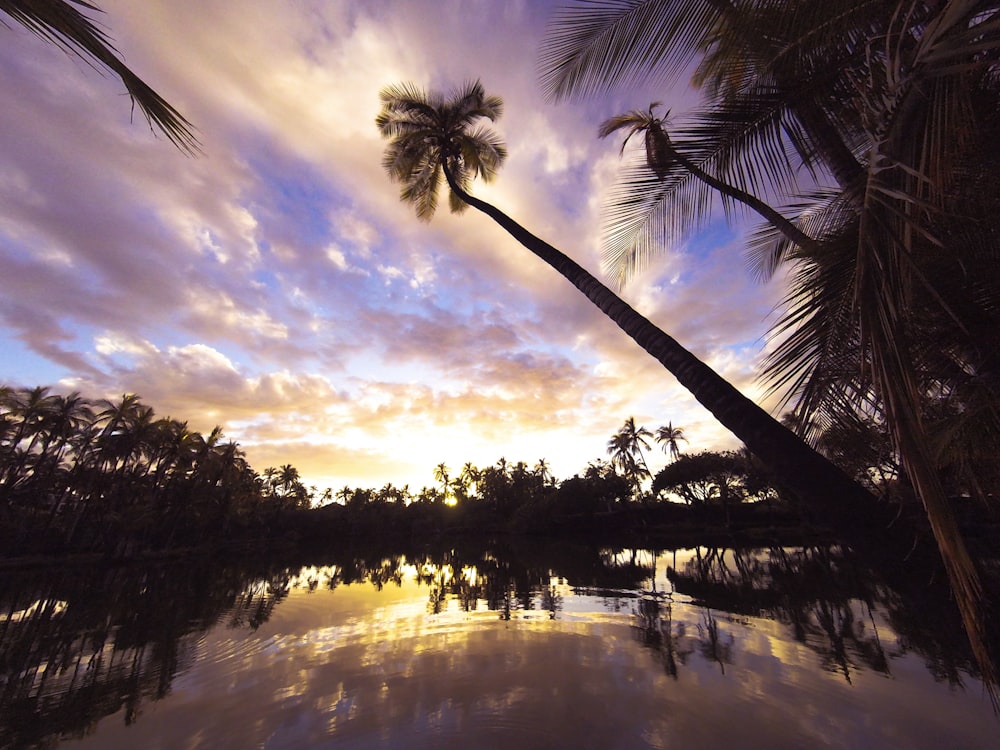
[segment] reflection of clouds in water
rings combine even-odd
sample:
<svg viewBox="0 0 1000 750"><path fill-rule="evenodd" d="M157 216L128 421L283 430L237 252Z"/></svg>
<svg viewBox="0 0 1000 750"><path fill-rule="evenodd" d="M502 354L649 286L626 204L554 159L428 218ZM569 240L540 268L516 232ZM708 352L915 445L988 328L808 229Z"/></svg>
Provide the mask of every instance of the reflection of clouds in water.
<svg viewBox="0 0 1000 750"><path fill-rule="evenodd" d="M269 747L294 747L331 741L378 746L434 747L460 737L464 746L497 746L501 739L553 746L610 747L665 747L692 736L709 745L742 742L752 733L757 746L792 746L840 739L849 745L860 728L822 716L834 705L847 714L865 709L870 685L851 686L816 668L816 656L804 644L791 642L782 627L764 619L712 613L709 620L728 651L725 673L709 652L705 609L682 599L672 604L672 620L679 638L678 651L688 655L676 681L657 668L630 635L630 611L609 612L605 597L578 596L571 614L556 621L523 618L499 623L493 611L463 612L455 606L428 617L425 606L426 589L410 579L400 588L410 594L407 600L373 610L369 617L279 638L238 671L277 677L276 688L267 701L281 706L279 725L270 736Z"/></svg>
<svg viewBox="0 0 1000 750"><path fill-rule="evenodd" d="M974 746L996 728L986 703L934 681L919 655L901 650L880 607L870 615L857 599L835 599L826 605L835 622L851 622L857 644L869 643L872 628L892 657L892 681L867 662L851 663L850 682L826 662L831 651L811 605L819 593L805 593L797 606L782 594L778 614L748 614L746 600L708 604L674 586L743 581L780 593L775 577L744 554L702 549L655 555L641 551L603 555L611 567L568 579L552 576L548 565L524 566L503 558L480 556L476 565L409 563L401 556L282 571L235 587L246 625L264 602L268 617L237 629L226 612L210 629L185 636L177 652L183 665L163 699L144 703L139 721L126 729L120 713L102 721L98 733L65 746L102 748L251 747L651 747L950 746ZM135 654L107 642L105 664L128 664ZM665 575L670 567L707 576L687 583ZM809 614L799 630L770 618ZM369 569L379 583L344 583ZM497 606L510 608L509 621L485 605L490 598ZM23 598L20 611L39 597ZM588 579L590 588L571 585Z"/></svg>
<svg viewBox="0 0 1000 750"><path fill-rule="evenodd" d="M628 687L628 699L636 689L651 699L656 691L638 675L626 675L635 664L615 653L625 641L621 624L596 639L586 622L556 627L545 621L503 623L482 617L440 623L424 628L405 623L405 609L395 628L358 632L356 641L342 642L336 653L338 669L314 661L316 655L307 646L292 657L301 663L296 673L307 675L309 697L325 696L330 702L312 700L292 708L272 740L279 747L307 746L324 740L326 730L335 729L338 742L364 741L375 746L446 746L450 739L461 738L462 747L492 746L502 738L545 746L631 747L638 738L632 716L606 694ZM565 681L566 664L581 665L573 682Z"/></svg>

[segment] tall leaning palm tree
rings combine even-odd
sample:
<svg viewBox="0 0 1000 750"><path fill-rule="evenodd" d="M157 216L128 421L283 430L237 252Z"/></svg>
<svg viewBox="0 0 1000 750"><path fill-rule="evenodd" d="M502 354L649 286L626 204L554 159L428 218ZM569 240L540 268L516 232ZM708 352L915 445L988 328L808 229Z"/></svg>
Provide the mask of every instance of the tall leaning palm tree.
<svg viewBox="0 0 1000 750"><path fill-rule="evenodd" d="M152 129L161 131L175 146L188 153L198 151L198 142L191 124L176 109L125 65L110 39L87 13L101 11L95 4L81 0L0 0L0 12L23 26L41 38L79 57L97 70L109 72L122 81L134 105L138 106ZM0 16L0 24L5 24Z"/></svg>
<svg viewBox="0 0 1000 750"><path fill-rule="evenodd" d="M380 92L382 108L375 121L380 132L388 141L382 162L391 179L401 185L401 199L415 207L418 218L428 222L435 212L442 182L450 187L449 204L456 213L470 205L490 217L516 240L568 280L640 346L670 371L687 390L772 470L781 483L828 518L831 523L851 534L852 542L874 550L889 548L886 530L892 519L879 516L885 509L877 505L873 496L808 446L679 343L633 309L614 292L568 256L536 236L494 206L469 194L472 178L493 179L507 154L501 138L482 121L494 122L502 113L502 99L487 94L478 80L454 91L450 97L427 93L412 84L391 85ZM908 549L910 540L898 539Z"/></svg>
<svg viewBox="0 0 1000 750"><path fill-rule="evenodd" d="M782 264L793 269L785 313L775 331L784 339L769 365L769 376L795 406L800 425L832 423L862 414L887 427L904 470L923 506L969 632L982 631L979 576L951 513L940 467L947 460L964 485L959 491L976 492L980 477L992 475L996 459L979 459L983 437L996 446L1000 417L995 385L1000 367L1000 277L996 261L998 169L1000 24L996 3L980 0L857 2L850 0L801 0L795 3L713 0L587 0L559 10L543 51L543 82L554 97L590 93L651 75L675 73L694 63L706 103L675 141L675 151L694 154L696 162L738 187L780 195L797 210L796 227L807 228L819 243L800 242L771 220L782 236L764 232L753 256L758 274L767 279ZM689 175L648 164L630 173L616 199L619 209L637 208L631 217L617 215L615 257L630 262L707 213L710 199L678 201ZM801 195L794 177L812 172L824 187Z"/></svg>

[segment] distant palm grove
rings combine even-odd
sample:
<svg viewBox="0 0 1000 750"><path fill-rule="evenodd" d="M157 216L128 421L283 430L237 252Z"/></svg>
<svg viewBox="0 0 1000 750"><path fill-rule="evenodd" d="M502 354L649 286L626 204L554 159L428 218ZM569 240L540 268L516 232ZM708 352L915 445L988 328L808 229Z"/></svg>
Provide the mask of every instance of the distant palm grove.
<svg viewBox="0 0 1000 750"><path fill-rule="evenodd" d="M118 558L196 547L216 548L233 543L296 541L305 535L317 543L360 535L578 531L600 526L625 530L671 523L678 529L697 524L773 523L784 504L758 463L745 452L680 454L684 430L669 423L652 433L629 418L606 445L608 460L595 459L578 475L558 482L543 458L531 465L502 459L482 469L469 463L453 471L444 462L433 468L434 484L417 490L387 484L378 489L344 487L336 492L307 487L291 464L254 471L236 442L225 438L218 426L207 436L170 417L159 417L134 394L115 400L88 400L78 393L56 394L46 388L18 389L0 386L0 546L4 556L88 551ZM654 438L673 461L653 478L644 454ZM740 519L732 514L735 506L752 501Z"/></svg>
<svg viewBox="0 0 1000 750"><path fill-rule="evenodd" d="M235 442L225 439L219 427L206 436L175 419L156 417L153 409L131 394L116 401L84 399L79 393L53 394L47 388L19 389L0 387L0 522L5 550L82 549L124 554L131 548L159 548L205 541L210 535L257 526L284 510L308 507L311 497L293 466L265 470L263 477L253 471Z"/></svg>

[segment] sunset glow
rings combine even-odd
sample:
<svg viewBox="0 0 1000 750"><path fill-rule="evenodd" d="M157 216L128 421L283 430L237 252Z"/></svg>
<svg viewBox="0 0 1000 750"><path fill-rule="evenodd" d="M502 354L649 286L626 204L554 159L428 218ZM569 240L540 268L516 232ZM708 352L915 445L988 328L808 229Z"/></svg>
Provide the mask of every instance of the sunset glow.
<svg viewBox="0 0 1000 750"><path fill-rule="evenodd" d="M584 102L550 103L539 88L535 62L550 10L546 3L403 0L276 3L214 0L103 0L101 19L124 59L195 125L204 152L190 158L150 131L117 82L19 27L0 27L0 291L0 383L112 398L134 392L157 412L207 432L216 424L241 445L254 469L292 463L307 484L324 487L434 484L433 466L546 460L557 478L569 477L604 454L607 440L628 416L651 429L668 422L682 426L691 450L734 448L738 444L677 382L562 279L474 210L455 217L441 209L430 224L419 223L379 166L383 144L374 125L380 87L402 81L443 90L477 77L506 103L498 125L511 154L497 181L474 190L596 273L600 272L601 205L619 170L619 144L595 135L601 119L659 98L679 113L694 102L690 90L631 90ZM719 223L683 247L671 248L622 292L628 301L759 402L754 376L779 285L758 286L743 267L742 234ZM649 462L654 472L666 459L658 447Z"/></svg>

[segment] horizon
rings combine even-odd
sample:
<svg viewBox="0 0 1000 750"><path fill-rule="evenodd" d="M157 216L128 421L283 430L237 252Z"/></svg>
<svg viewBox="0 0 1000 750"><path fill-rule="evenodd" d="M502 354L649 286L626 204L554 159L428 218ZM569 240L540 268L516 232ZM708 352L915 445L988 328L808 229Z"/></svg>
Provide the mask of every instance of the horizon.
<svg viewBox="0 0 1000 750"><path fill-rule="evenodd" d="M597 139L602 119L659 98L678 117L697 102L687 85L634 87L584 101L546 102L534 65L550 7L548 3L488 4L474 17L463 3L391 2L274 8L271 4L151 0L141 5L105 0L99 19L127 64L195 125L204 153L186 157L132 112L121 85L15 24L1 30L0 72L0 250L5 264L0 311L1 383L17 387L49 386L96 399L135 393L160 416L181 419L204 434L219 424L256 470L290 463L315 487L434 486L433 466L547 460L555 477L569 478L606 453L606 442L629 416L651 430L669 421L685 430L687 451L732 449L740 445L659 366L562 279L475 210L455 217L442 208L428 225L417 220L379 164L384 145L374 125L380 88L399 81L444 91L476 77L506 104L497 126L511 155L492 184L475 183L473 191L601 277L600 209L620 170L619 141ZM754 283L742 262L747 226L728 226L721 218L689 241L660 255L620 293L625 299L758 403L766 403L754 375L766 351L767 325L784 285ZM654 445L650 469L655 473L667 457Z"/></svg>

